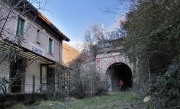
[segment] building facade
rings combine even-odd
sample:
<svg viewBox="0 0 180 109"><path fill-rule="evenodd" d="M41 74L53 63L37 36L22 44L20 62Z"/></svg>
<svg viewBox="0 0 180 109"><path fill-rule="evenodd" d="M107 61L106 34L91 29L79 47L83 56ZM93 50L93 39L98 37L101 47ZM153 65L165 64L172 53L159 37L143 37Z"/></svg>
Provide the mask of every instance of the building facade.
<svg viewBox="0 0 180 109"><path fill-rule="evenodd" d="M8 93L38 93L49 90L53 91L57 86L59 81L57 75L54 70L57 65L60 66L62 63L62 41L67 41L71 40L67 37L55 26L44 16L31 4L27 0L17 1L19 0L9 1L1 1L0 6L0 15L2 19L0 22L0 31L1 29L0 38L0 56L1 54L0 63L0 75L1 79L4 78L10 82L4 86ZM1 93L3 90L1 87Z"/></svg>

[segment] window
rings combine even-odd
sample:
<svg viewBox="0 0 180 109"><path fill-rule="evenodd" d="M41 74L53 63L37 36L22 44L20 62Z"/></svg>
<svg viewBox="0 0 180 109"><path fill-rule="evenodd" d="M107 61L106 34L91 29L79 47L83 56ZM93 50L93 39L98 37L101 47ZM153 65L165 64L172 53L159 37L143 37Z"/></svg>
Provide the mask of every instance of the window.
<svg viewBox="0 0 180 109"><path fill-rule="evenodd" d="M36 43L39 44L40 44L40 30L38 28L37 32Z"/></svg>
<svg viewBox="0 0 180 109"><path fill-rule="evenodd" d="M53 46L53 41L50 37L49 39L48 50L48 52L52 54Z"/></svg>
<svg viewBox="0 0 180 109"><path fill-rule="evenodd" d="M25 20L19 17L18 20L17 28L16 35L18 37L22 37L24 32L24 26Z"/></svg>

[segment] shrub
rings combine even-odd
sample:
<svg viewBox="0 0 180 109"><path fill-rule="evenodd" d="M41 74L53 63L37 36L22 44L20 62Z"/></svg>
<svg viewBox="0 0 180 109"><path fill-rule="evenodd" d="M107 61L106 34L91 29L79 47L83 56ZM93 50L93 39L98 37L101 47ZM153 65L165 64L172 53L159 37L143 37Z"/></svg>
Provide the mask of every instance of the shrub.
<svg viewBox="0 0 180 109"><path fill-rule="evenodd" d="M180 62L180 56L173 61L173 62L168 68L168 69L165 74L161 75L156 78L156 82L155 83L152 92L153 97L154 95L153 105L159 109L159 108L166 109L175 108L173 109L180 108Z"/></svg>

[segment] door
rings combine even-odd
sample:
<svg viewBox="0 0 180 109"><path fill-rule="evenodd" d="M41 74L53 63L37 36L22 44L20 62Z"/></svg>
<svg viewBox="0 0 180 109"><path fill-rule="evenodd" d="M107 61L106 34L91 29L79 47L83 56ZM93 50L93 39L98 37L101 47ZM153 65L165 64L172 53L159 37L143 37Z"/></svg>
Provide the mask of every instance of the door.
<svg viewBox="0 0 180 109"><path fill-rule="evenodd" d="M54 68L50 67L48 67L47 78L47 87L48 85L47 90L50 91L54 92L55 90L55 75Z"/></svg>

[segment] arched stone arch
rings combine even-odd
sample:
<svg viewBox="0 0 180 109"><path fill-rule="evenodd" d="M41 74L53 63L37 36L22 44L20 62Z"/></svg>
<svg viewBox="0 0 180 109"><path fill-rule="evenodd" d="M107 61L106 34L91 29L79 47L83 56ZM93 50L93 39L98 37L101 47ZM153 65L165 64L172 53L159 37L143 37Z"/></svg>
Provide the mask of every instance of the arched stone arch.
<svg viewBox="0 0 180 109"><path fill-rule="evenodd" d="M105 53L97 54L96 57L96 68L99 73L106 74L106 69L107 71L108 67L114 63L120 62L125 64L129 66L132 71L134 71L134 67L133 63L130 62L128 57L123 53L117 52L113 52L109 53Z"/></svg>
<svg viewBox="0 0 180 109"><path fill-rule="evenodd" d="M96 54L96 69L101 75L101 77L107 81L110 87L113 85L111 84L110 83L111 79L110 79L109 75L106 74L107 71L108 73L108 68L112 65L119 63L122 63L128 66L128 67L131 71L131 76L132 76L134 71L134 67L133 63L130 62L128 57L124 54L126 53L114 52L108 52L110 53L105 52L107 53L102 53ZM110 90L114 88L109 88L109 91L113 91L114 90Z"/></svg>

